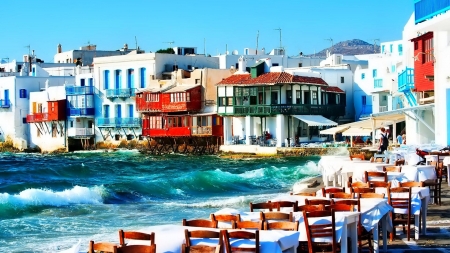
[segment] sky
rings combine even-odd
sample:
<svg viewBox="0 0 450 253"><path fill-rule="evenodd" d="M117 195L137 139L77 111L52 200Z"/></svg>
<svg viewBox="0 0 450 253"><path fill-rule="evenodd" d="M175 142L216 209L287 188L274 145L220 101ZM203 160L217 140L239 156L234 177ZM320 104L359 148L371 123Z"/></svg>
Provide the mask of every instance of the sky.
<svg viewBox="0 0 450 253"><path fill-rule="evenodd" d="M169 42L176 42L171 46L197 47L198 53L216 55L235 50L242 54L244 48L256 48L257 35L259 30L259 49L264 48L269 51L280 46L280 31L275 29L281 28L281 41L288 55L311 54L330 46L330 38L337 42L352 39L361 39L370 43L377 39L381 42L397 40L401 39L403 28L413 12L413 0L240 0L192 0L188 1L134 0L121 1L113 0L44 0L1 0L0 11L2 22L0 41L0 59L5 58L21 60L23 55L28 53L28 45L34 50L37 57L47 62L52 62L59 42L64 52L90 44L97 45L97 50L118 50L126 43L134 49L137 41L139 47L147 52L169 47Z"/></svg>

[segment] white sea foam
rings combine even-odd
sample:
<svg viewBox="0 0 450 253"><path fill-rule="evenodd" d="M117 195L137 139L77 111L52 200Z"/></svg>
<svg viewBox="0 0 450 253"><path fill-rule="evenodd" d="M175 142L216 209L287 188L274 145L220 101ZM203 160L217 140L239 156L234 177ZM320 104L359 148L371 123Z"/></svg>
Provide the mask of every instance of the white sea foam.
<svg viewBox="0 0 450 253"><path fill-rule="evenodd" d="M191 203L173 202L167 202L163 204L167 206L187 207L202 208L206 207L221 208L233 206L245 205L250 202L264 202L268 199L273 199L280 195L280 192L275 194L262 194L256 195L240 196L220 198L211 198L205 201Z"/></svg>
<svg viewBox="0 0 450 253"><path fill-rule="evenodd" d="M47 189L28 189L13 195L6 193L0 193L0 204L10 204L16 206L34 205L35 206L43 205L58 206L63 206L73 204L98 204L102 203L102 195L104 194L105 190L103 186L96 186L91 188L78 186L74 186L72 189L68 189L58 192Z"/></svg>

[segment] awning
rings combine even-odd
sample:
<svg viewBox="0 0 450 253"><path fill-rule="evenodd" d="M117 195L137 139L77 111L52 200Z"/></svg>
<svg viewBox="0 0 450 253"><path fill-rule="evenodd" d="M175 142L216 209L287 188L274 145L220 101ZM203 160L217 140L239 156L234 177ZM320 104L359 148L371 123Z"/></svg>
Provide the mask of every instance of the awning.
<svg viewBox="0 0 450 253"><path fill-rule="evenodd" d="M292 116L304 122L310 126L335 126L339 125L337 123L326 118L320 115L294 115Z"/></svg>
<svg viewBox="0 0 450 253"><path fill-rule="evenodd" d="M347 130L343 132L342 133L343 136L371 136L372 129L364 128L354 127L352 127Z"/></svg>
<svg viewBox="0 0 450 253"><path fill-rule="evenodd" d="M346 126L336 126L338 127L334 127L324 130L322 130L321 129L320 134L329 135L334 135L334 134L342 132L348 129L350 127Z"/></svg>

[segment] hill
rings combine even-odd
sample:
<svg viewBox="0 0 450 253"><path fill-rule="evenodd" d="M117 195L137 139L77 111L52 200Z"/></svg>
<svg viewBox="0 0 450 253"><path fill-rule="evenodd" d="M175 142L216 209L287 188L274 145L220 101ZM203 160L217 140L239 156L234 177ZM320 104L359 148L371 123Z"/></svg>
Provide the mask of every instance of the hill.
<svg viewBox="0 0 450 253"><path fill-rule="evenodd" d="M354 40L349 40L343 41L333 45L331 52L331 53L347 55L371 54L380 52L380 46L378 45L374 46L374 45L359 39L352 39ZM330 47L325 49L324 49L319 52L315 53L315 55L316 56L321 56L326 57L326 52L332 48ZM310 54L309 56L313 56L314 54Z"/></svg>

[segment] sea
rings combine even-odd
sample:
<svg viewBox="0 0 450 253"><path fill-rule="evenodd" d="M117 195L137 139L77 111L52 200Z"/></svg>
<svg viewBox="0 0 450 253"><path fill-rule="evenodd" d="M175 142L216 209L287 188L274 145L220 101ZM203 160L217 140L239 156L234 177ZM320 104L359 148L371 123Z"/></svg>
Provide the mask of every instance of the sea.
<svg viewBox="0 0 450 253"><path fill-rule="evenodd" d="M291 190L294 184L318 175L317 163L320 157L297 157L242 159L227 159L216 156L187 156L178 154L159 156L153 156L135 151L124 150L113 152L79 152L57 155L0 153L0 252L61 252L80 242L82 251L86 253L89 240L118 242L118 229L131 230L138 230L149 226L163 224L181 224L182 219L209 218L210 214L224 208L232 208L244 211L248 211L250 202L266 201Z"/></svg>

